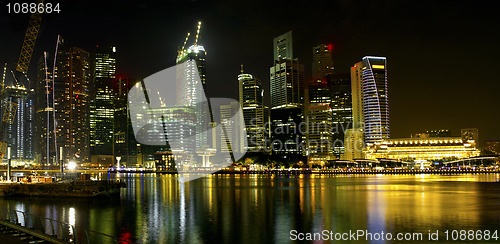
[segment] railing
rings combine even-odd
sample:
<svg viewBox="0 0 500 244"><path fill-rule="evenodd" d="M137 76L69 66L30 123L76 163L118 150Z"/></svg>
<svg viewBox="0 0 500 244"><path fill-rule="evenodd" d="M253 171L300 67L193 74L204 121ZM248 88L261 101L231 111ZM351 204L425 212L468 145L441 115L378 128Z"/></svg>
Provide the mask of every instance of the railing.
<svg viewBox="0 0 500 244"><path fill-rule="evenodd" d="M32 214L21 211L8 209L4 209L0 211L0 220L6 221L23 227L31 230L51 236L69 243L80 244L104 244L111 243L126 244L133 243L131 241L117 238L103 233L91 230L80 228L68 223L43 217L36 216Z"/></svg>

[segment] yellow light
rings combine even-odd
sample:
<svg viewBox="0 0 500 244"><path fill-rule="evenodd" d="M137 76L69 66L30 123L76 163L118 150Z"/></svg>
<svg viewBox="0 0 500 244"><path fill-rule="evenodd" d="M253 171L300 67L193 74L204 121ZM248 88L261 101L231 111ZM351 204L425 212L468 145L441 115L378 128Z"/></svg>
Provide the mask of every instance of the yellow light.
<svg viewBox="0 0 500 244"><path fill-rule="evenodd" d="M372 68L375 69L383 69L386 67L383 65L372 65Z"/></svg>

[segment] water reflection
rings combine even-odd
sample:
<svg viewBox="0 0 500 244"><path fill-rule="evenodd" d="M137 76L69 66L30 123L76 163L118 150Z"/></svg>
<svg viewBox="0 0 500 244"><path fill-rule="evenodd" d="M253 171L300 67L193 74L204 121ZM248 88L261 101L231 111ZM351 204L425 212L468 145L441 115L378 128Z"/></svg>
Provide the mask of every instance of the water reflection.
<svg viewBox="0 0 500 244"><path fill-rule="evenodd" d="M209 243L213 242L262 243L289 242L291 229L301 232L319 232L326 230L341 232L364 230L371 232L419 232L426 233L430 230L463 229L498 229L500 220L500 194L499 175L489 174L439 176L435 175L355 175L335 176L313 175L286 176L272 175L216 175L180 184L173 175L135 174L121 174L120 178L126 181L128 188L123 189L119 199L60 199L30 198L0 199L0 206L59 220L85 228L133 240L140 243Z"/></svg>

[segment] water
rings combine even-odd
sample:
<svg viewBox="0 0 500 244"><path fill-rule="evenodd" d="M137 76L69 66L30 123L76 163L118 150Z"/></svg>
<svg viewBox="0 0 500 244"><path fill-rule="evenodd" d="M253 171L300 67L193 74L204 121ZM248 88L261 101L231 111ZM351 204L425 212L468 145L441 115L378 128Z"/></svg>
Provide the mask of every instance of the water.
<svg viewBox="0 0 500 244"><path fill-rule="evenodd" d="M327 230L341 233L360 230L372 233L423 233L423 241L428 240L428 232L439 230L439 242L446 242L444 231L449 230L449 239L453 230L500 230L500 174L430 175L323 175L299 175L285 176L263 175L216 175L181 184L171 175L137 174L123 175L119 177L126 182L129 188L122 190L120 199L70 199L20 198L0 199L0 208L10 208L66 222L74 225L142 243L289 243L291 236L290 231L295 229L298 233L319 232ZM367 241L361 238L366 243L391 243L388 241Z"/></svg>

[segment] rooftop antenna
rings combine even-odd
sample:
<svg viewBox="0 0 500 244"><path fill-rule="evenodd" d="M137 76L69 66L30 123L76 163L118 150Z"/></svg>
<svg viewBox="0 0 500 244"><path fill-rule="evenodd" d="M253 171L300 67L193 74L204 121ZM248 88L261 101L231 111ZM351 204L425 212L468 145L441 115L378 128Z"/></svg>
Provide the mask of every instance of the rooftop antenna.
<svg viewBox="0 0 500 244"><path fill-rule="evenodd" d="M241 64L241 74L244 74L243 64Z"/></svg>
<svg viewBox="0 0 500 244"><path fill-rule="evenodd" d="M201 27L201 21L198 22L197 32L194 44L194 46L198 46L197 45L198 40Z"/></svg>

